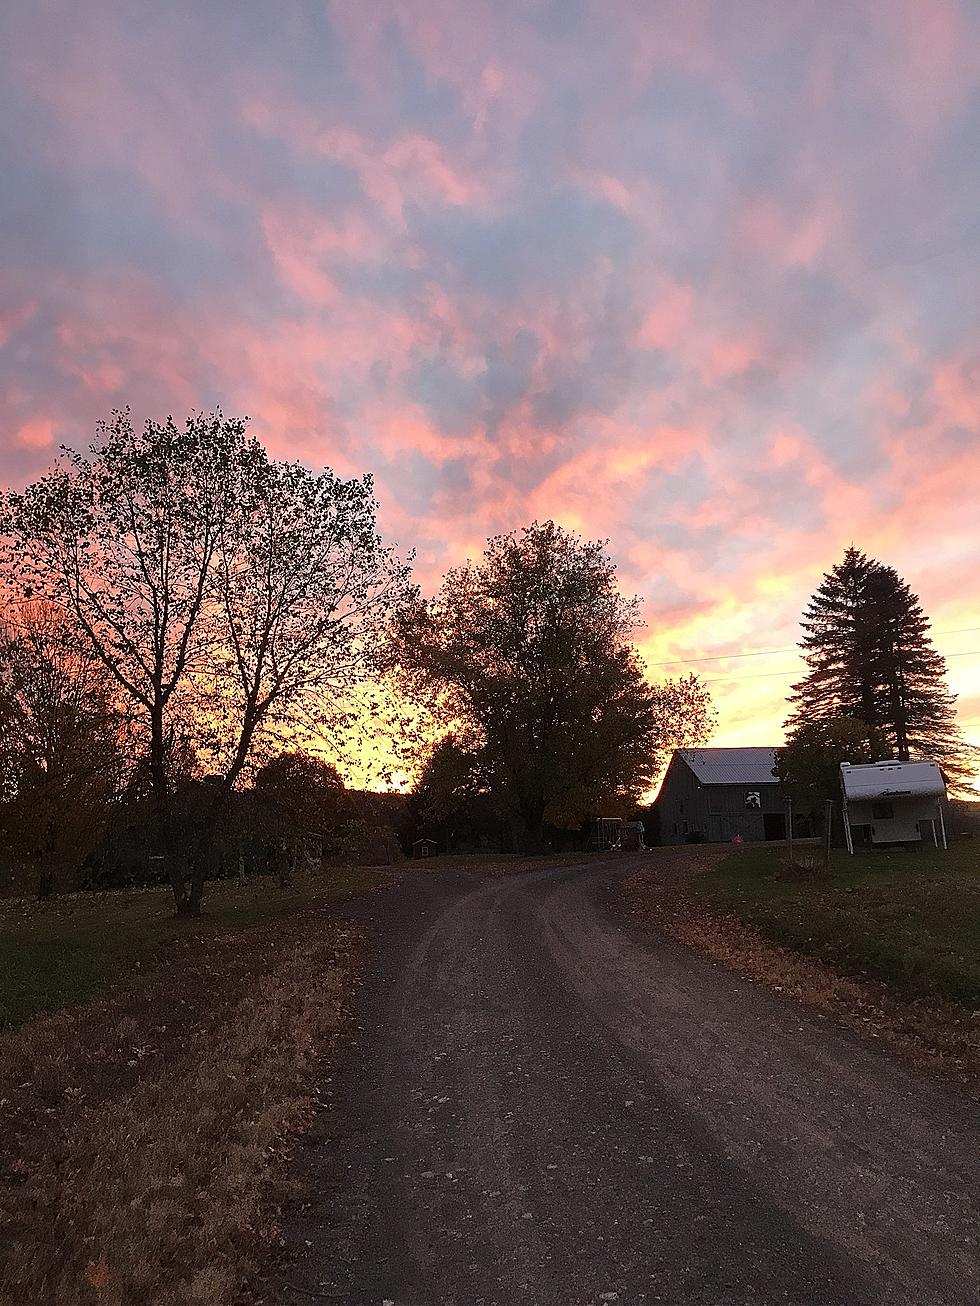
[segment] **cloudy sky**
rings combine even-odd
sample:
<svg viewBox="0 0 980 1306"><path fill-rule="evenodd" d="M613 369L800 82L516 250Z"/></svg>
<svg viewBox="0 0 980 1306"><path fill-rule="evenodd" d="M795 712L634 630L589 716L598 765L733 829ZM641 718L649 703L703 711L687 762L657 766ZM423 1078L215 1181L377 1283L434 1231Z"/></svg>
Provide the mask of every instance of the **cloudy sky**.
<svg viewBox="0 0 980 1306"><path fill-rule="evenodd" d="M214 406L252 416L254 429L279 454L376 476L386 532L417 555L424 585L496 532L548 517L610 542L626 587L645 599L644 651L656 675L700 668L721 709L717 743L778 743L800 609L822 573L851 541L897 567L923 597L970 735L980 743L980 445L980 8L971 0L314 0L14 0L0 14L0 475L16 486L46 467L58 443L84 443L98 417L127 402L139 418Z"/></svg>

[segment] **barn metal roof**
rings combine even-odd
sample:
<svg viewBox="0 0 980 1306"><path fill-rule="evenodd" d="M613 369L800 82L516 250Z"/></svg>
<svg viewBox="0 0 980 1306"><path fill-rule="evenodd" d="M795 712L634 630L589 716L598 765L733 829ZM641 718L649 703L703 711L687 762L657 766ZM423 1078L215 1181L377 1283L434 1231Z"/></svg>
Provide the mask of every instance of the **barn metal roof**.
<svg viewBox="0 0 980 1306"><path fill-rule="evenodd" d="M777 784L772 772L776 758L776 749L769 747L716 747L712 748L679 749L675 751L691 769L702 784Z"/></svg>

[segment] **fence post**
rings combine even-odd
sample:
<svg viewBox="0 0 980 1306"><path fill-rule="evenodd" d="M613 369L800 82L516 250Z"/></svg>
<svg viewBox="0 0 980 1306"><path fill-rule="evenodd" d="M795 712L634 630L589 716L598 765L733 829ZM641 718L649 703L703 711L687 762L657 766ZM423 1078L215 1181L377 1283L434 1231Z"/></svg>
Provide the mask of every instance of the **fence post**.
<svg viewBox="0 0 980 1306"><path fill-rule="evenodd" d="M825 805L825 834L824 867L825 872L829 872L831 845L832 825L834 805L833 800L827 799Z"/></svg>
<svg viewBox="0 0 980 1306"><path fill-rule="evenodd" d="M793 804L791 798L786 798L786 815L789 865L791 869L794 865L793 830Z"/></svg>

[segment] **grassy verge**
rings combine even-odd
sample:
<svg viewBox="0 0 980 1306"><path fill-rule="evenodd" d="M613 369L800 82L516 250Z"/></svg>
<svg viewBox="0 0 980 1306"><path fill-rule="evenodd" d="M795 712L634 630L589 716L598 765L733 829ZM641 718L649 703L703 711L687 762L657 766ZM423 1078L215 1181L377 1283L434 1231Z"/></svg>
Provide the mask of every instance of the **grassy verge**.
<svg viewBox="0 0 980 1306"><path fill-rule="evenodd" d="M162 894L111 894L99 904L82 900L6 910L2 928L25 949L18 970L18 1015L43 1006L59 1008L0 1035L0 1304L16 1306L228 1306L236 1297L257 1259L276 1236L276 1195L284 1181L291 1143L316 1110L317 1080L324 1055L343 1026L363 959L364 943L358 930L338 924L330 909L339 897L379 883L378 874L330 872L282 894L272 885L216 886L206 920L174 923ZM25 977L26 958L52 958L60 942L77 956L68 967L48 966L45 982L32 986Z"/></svg>
<svg viewBox="0 0 980 1306"><path fill-rule="evenodd" d="M692 894L712 911L732 914L777 943L820 959L842 973L876 979L908 997L940 997L980 1009L980 844L970 841L953 846L947 853L926 847L915 851L834 853L829 874L802 879L783 879L777 874L784 849L757 848L741 851L690 882Z"/></svg>
<svg viewBox="0 0 980 1306"><path fill-rule="evenodd" d="M93 998L109 987L141 982L162 965L178 960L182 953L230 931L241 930L311 912L384 881L388 872L359 869L335 869L299 878L293 887L281 890L273 878L257 878L244 884L222 880L209 886L204 915L196 920L176 920L169 888L160 887L77 894L41 902L20 898L0 902L0 1030L16 1027L38 1015Z"/></svg>
<svg viewBox="0 0 980 1306"><path fill-rule="evenodd" d="M625 882L625 899L635 917L750 979L768 986L784 998L797 999L864 1037L880 1040L922 1068L953 1076L975 1093L980 1085L980 1025L974 1005L978 912L976 852L959 845L944 862L927 849L918 854L861 855L850 862L836 857L826 878L786 879L779 872L786 849L775 847L750 848L733 855L724 846L706 845L697 848L656 850L648 866Z"/></svg>

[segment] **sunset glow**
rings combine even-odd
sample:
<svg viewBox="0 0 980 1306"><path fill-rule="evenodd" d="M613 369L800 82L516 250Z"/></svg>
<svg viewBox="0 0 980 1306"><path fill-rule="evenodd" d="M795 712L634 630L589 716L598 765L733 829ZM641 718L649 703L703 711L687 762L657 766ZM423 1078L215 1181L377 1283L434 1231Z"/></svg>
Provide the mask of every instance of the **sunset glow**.
<svg viewBox="0 0 980 1306"><path fill-rule="evenodd" d="M246 414L273 454L376 478L383 531L402 551L417 550L417 578L427 590L491 534L547 518L609 543L625 588L644 598L643 650L654 676L701 671L720 710L715 744L779 743L786 691L801 669L794 650L801 608L821 576L851 542L896 568L920 596L948 665L965 735L980 744L980 446L980 9L969 0L854 4L510 0L149 4L137 0L43 1L5 6L0 22L0 441L3 481L18 487L45 468L60 444L81 445L111 408L129 404L138 420L215 407Z"/></svg>

